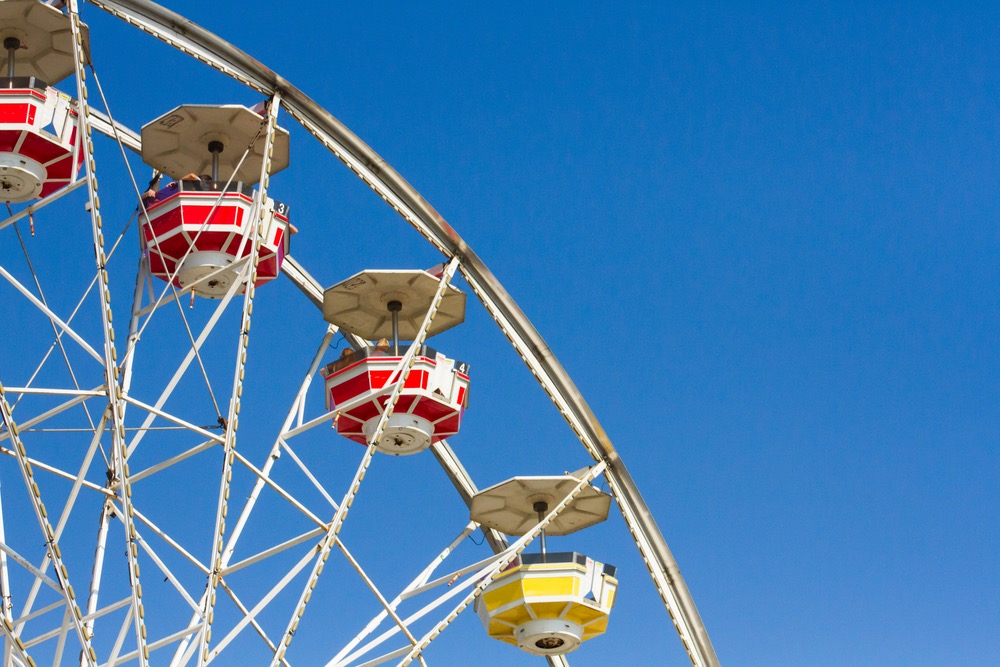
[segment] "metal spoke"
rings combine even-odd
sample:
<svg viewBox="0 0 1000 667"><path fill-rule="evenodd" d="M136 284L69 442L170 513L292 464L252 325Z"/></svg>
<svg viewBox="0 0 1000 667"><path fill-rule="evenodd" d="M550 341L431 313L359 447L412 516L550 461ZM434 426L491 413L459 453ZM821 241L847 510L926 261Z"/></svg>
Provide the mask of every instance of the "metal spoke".
<svg viewBox="0 0 1000 667"><path fill-rule="evenodd" d="M5 631L4 665L35 665L28 651L40 651L53 665L78 661L83 665L151 664L150 653L161 649L171 665L204 665L240 650L243 639L268 653L272 666L289 664L289 651L334 546L372 595L370 621L346 646L336 648L330 665L425 662L423 652L572 499L589 481L602 474L694 667L717 667L719 662L674 558L620 457L573 382L528 319L466 242L394 169L333 116L284 79L219 38L148 0L88 0L94 5L269 98L258 132L242 155L241 164L261 140L265 146L258 189L233 262L180 287L174 282L184 261L206 237L207 219L160 286L147 255L139 260L125 345L116 345L110 289L120 284L108 264L123 240L134 246L133 220L140 234L158 214L147 212L127 151L141 152L141 136L117 121L85 48L79 0L67 0L74 45L77 136L71 157L83 156L84 173L51 195L8 214L0 229L13 226L33 280L23 284L1 265L0 276L31 304L15 299L31 315L44 357L23 387L0 387L4 426L0 434L0 460L18 468L45 544L44 556L15 541L20 553L5 542L16 523L0 509L0 612ZM245 377L262 239L268 224L271 157L281 108L437 250L446 260L435 302L377 400L387 397L356 469L344 465L333 479L350 480L344 488L329 482L328 465L340 465L340 457L312 451L323 427L367 398L338 402L330 411L307 400L310 387L338 329L329 326L280 428L266 432L273 443L264 461L250 461L247 435L258 437L256 420L240 423L243 392L260 390ZM461 275L595 463L581 483L526 535L510 544L502 534L470 523L400 594L386 594L377 586L378 572L349 550L339 537L376 453L376 447L398 402L443 292ZM95 260L78 284L91 281L68 318L33 246L31 256L16 222L69 204L59 199L86 186L90 226L84 256ZM114 140L139 205L108 251L105 241L92 130ZM217 496L198 517L211 542L192 546L190 537L156 501L163 484L194 467ZM82 510L100 510L93 562L76 544L70 565L92 566L85 615L78 604L62 554ZM447 441L432 442L431 453L457 491L456 502L469 503L478 488ZM238 276L222 299L197 317L186 314L181 298L207 295L198 288L227 270ZM313 304L322 307L324 289L295 258L285 255L279 269ZM138 346L146 331L153 342L164 328L178 344L163 379L145 377L145 370L160 370L153 345ZM104 568L128 567L128 597L100 606ZM159 589L190 618L182 628L147 626L147 612L160 612ZM437 575L441 561L479 529L494 555L484 550ZM263 519L276 507L291 519L286 532L246 540L250 518ZM216 337L236 349L231 383L219 383L212 364ZM173 408L190 382L196 391L203 381L212 406L202 399L192 415ZM239 330L227 335L215 329L234 298L241 302ZM169 585L149 588L149 610L143 605L140 559ZM70 377L63 387L46 386L53 354L60 355ZM48 514L38 480L59 486L58 519ZM100 450L110 476L106 486L86 479ZM253 487L233 522L230 495ZM131 498L136 483L152 502L136 506ZM246 580L276 582L266 591L240 585ZM95 91L105 112L91 109L87 86ZM341 334L356 349L370 344L354 334ZM99 381L86 373L103 372L103 383L92 390L79 385ZM100 662L93 646L95 627L102 635ZM142 249L158 253L161 239L154 236ZM548 656L549 665L568 665L562 656ZM162 306L180 315L155 316ZM284 457L291 460L279 472L273 466ZM215 609L220 592L231 601ZM221 192L210 211L226 204ZM119 585L109 577L103 594ZM187 375L195 363L202 378ZM50 454L36 444L55 443ZM275 616L283 623L266 631ZM246 550L235 557L242 536Z"/></svg>
<svg viewBox="0 0 1000 667"><path fill-rule="evenodd" d="M135 623L135 634L139 652L139 667L148 667L148 649L146 645L146 632L139 577L140 573L133 521L132 494L127 461L128 455L124 427L125 404L121 396L120 373L117 361L109 279L104 245L103 224L100 208L96 163L89 125L89 95L84 73L88 57L83 48L83 33L77 0L69 0L68 7L74 47L77 89L79 149L83 152L90 206L90 215L97 267L99 298L101 305L101 320L104 338L104 353L103 358L112 432L112 460L114 481L118 484L126 531L126 550L129 568ZM88 637L85 646L93 654Z"/></svg>
<svg viewBox="0 0 1000 667"><path fill-rule="evenodd" d="M46 299L40 282L19 229L15 222L14 229L40 299L43 305L48 309L48 304ZM58 346L70 376L73 385L75 389L79 390L80 386L78 382L68 355L59 334L59 329L51 319L50 324L55 337L55 341ZM85 402L83 406L88 422L92 429L95 423Z"/></svg>
<svg viewBox="0 0 1000 667"><path fill-rule="evenodd" d="M253 221L253 244L250 255L252 264L250 274L246 279L241 329L237 351L237 360L229 411L226 423L226 435L222 476L215 522L214 547L212 552L206 602L202 609L205 622L200 638L200 647L197 664L201 667L209 660L212 622L214 618L215 592L221 578L223 553L225 544L225 519L227 515L233 464L235 459L236 439L240 412L253 303L258 275L257 270L260 248L266 232L266 202L275 132L280 99L276 96L269 101L259 192L250 216ZM242 255L242 250L237 250L236 256Z"/></svg>
<svg viewBox="0 0 1000 667"><path fill-rule="evenodd" d="M0 410L5 427L11 438L22 477L28 489L33 511L45 538L48 557L55 565L57 581L65 602L73 611L73 625L79 640L87 655L89 664L96 667L96 657L90 644L90 638L84 630L81 620L82 614L76 601L75 593L70 583L68 570L62 559L61 552L52 526L48 519L48 514L41 497L41 493L30 464L27 460L26 450L20 438L17 425L13 418L2 384L0 384ZM15 638L15 644L23 649L19 638ZM11 622L5 618L5 626Z"/></svg>

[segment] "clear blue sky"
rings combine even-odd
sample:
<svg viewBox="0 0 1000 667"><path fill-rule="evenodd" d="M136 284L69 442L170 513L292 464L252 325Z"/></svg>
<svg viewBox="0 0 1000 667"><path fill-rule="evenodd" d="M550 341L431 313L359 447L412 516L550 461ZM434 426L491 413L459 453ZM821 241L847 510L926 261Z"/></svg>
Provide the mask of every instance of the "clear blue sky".
<svg viewBox="0 0 1000 667"><path fill-rule="evenodd" d="M524 309L578 384L634 475L679 562L723 664L773 667L871 665L994 665L1000 662L998 560L1000 433L998 121L1000 10L989 4L768 3L751 10L738 3L673 8L662 3L521 3L481 6L219 1L173 7L246 50L320 102L393 165L469 242ZM473 365L472 405L453 444L475 480L485 487L514 474L552 474L586 465L587 457L472 297L467 324L436 339L440 348ZM429 246L284 116L292 132L292 167L272 181L300 229L291 251L325 285L368 267L425 267L440 260ZM252 104L260 98L114 23L88 5L96 66L117 117L135 128L183 102ZM623 584L609 633L572 655L572 665L689 664L615 510L608 525L557 543L620 566ZM424 529L404 545L378 548L401 534L356 524L346 536L369 547L378 566L412 572L461 525L457 499L438 515L436 497L445 484L429 456L375 461L388 472L404 524L413 504L423 521L448 516L445 532ZM288 285L262 288L260 308L312 327L263 324L254 351L295 372L259 385L252 399L264 410L287 405L291 386L323 330L314 310ZM461 664L454 656L469 642L488 664L539 664L482 636L470 611L431 664ZM108 186L124 220L135 204L121 181ZM304 645L297 664L316 664Z"/></svg>

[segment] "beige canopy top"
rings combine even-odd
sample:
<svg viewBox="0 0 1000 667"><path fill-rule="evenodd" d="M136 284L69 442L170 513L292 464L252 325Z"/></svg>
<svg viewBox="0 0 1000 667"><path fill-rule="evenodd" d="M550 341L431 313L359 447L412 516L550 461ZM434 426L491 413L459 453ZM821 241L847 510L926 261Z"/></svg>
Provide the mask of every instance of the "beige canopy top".
<svg viewBox="0 0 1000 667"><path fill-rule="evenodd" d="M481 524L508 535L524 535L539 522L539 511L537 503L544 503L544 514L548 513L581 481L572 475L539 477L515 477L478 492L473 498L470 507L471 518ZM588 484L581 491L571 503L545 528L548 535L566 535L606 520L610 509L611 496Z"/></svg>
<svg viewBox="0 0 1000 667"><path fill-rule="evenodd" d="M141 132L143 162L176 179L190 173L201 175L211 174L215 148L218 156L218 179L225 180L242 181L245 185L259 182L266 136L262 130L265 118L243 105L182 105L143 126ZM277 127L271 165L271 175L289 166L289 135L287 130ZM253 145L237 171L237 166L252 141Z"/></svg>
<svg viewBox="0 0 1000 667"><path fill-rule="evenodd" d="M59 10L38 0L0 0L0 47L11 38L18 40L14 56L14 76L33 76L53 86L75 72L75 62L70 17ZM0 50L0 76L7 76L9 68L9 49L5 47ZM89 30L82 23L84 53L89 55Z"/></svg>
<svg viewBox="0 0 1000 667"><path fill-rule="evenodd" d="M438 289L439 279L423 270L365 270L324 291L323 311L325 320L366 339L392 338L392 313L389 305L396 301L399 306L399 337L404 340L414 339ZM428 331L429 337L464 322L466 294L450 284Z"/></svg>

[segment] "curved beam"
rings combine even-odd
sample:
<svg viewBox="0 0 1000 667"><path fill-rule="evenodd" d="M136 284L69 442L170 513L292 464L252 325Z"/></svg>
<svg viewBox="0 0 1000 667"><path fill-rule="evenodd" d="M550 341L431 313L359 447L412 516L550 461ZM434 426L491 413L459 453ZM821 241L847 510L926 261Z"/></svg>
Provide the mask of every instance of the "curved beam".
<svg viewBox="0 0 1000 667"><path fill-rule="evenodd" d="M606 477L694 667L717 667L719 662L704 625L675 560L636 485L609 438L572 380L530 321L484 263L441 215L389 164L329 112L282 77L226 41L177 14L147 0L87 0L94 5L134 25L266 95L280 91L284 108L446 256L459 258L464 277L503 330L511 336L513 344L594 458L607 464Z"/></svg>

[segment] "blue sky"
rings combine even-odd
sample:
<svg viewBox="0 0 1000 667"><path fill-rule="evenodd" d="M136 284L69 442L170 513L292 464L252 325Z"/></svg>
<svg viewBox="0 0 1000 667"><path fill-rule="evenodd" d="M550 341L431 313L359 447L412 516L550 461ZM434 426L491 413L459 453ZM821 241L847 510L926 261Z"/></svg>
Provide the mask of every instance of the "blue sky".
<svg viewBox="0 0 1000 667"><path fill-rule="evenodd" d="M179 3L174 9L243 48L325 106L405 176L468 241L524 309L576 382L622 454L679 562L723 665L988 665L1000 662L998 555L998 350L998 76L997 9L989 5L816 4L712 5L523 3L483 6L306 3L294 10L266 2ZM454 447L481 487L515 474L552 474L586 465L586 455L473 298L467 322L434 342L473 367L472 403ZM325 285L366 268L430 267L440 256L284 115L292 134L292 166L272 181L300 229L291 251ZM135 128L181 103L255 103L258 97L87 8L97 69L116 117ZM608 525L558 543L620 566L623 588L608 634L572 655L572 665L688 664L616 511ZM420 562L462 525L458 503L427 456L376 461L401 499L392 519L361 509L353 537L384 572L397 569L401 550ZM275 284L261 289L262 324L254 343L268 377L250 399L263 414L285 404L323 329L315 311L292 287ZM477 634L478 623L469 612L433 664L456 664L463 641L497 664L538 664ZM108 165L109 207L124 220L136 205L123 177ZM410 512L427 522L403 547L374 548L404 531ZM128 257L120 294L130 294L136 256ZM430 526L447 515L447 529Z"/></svg>

